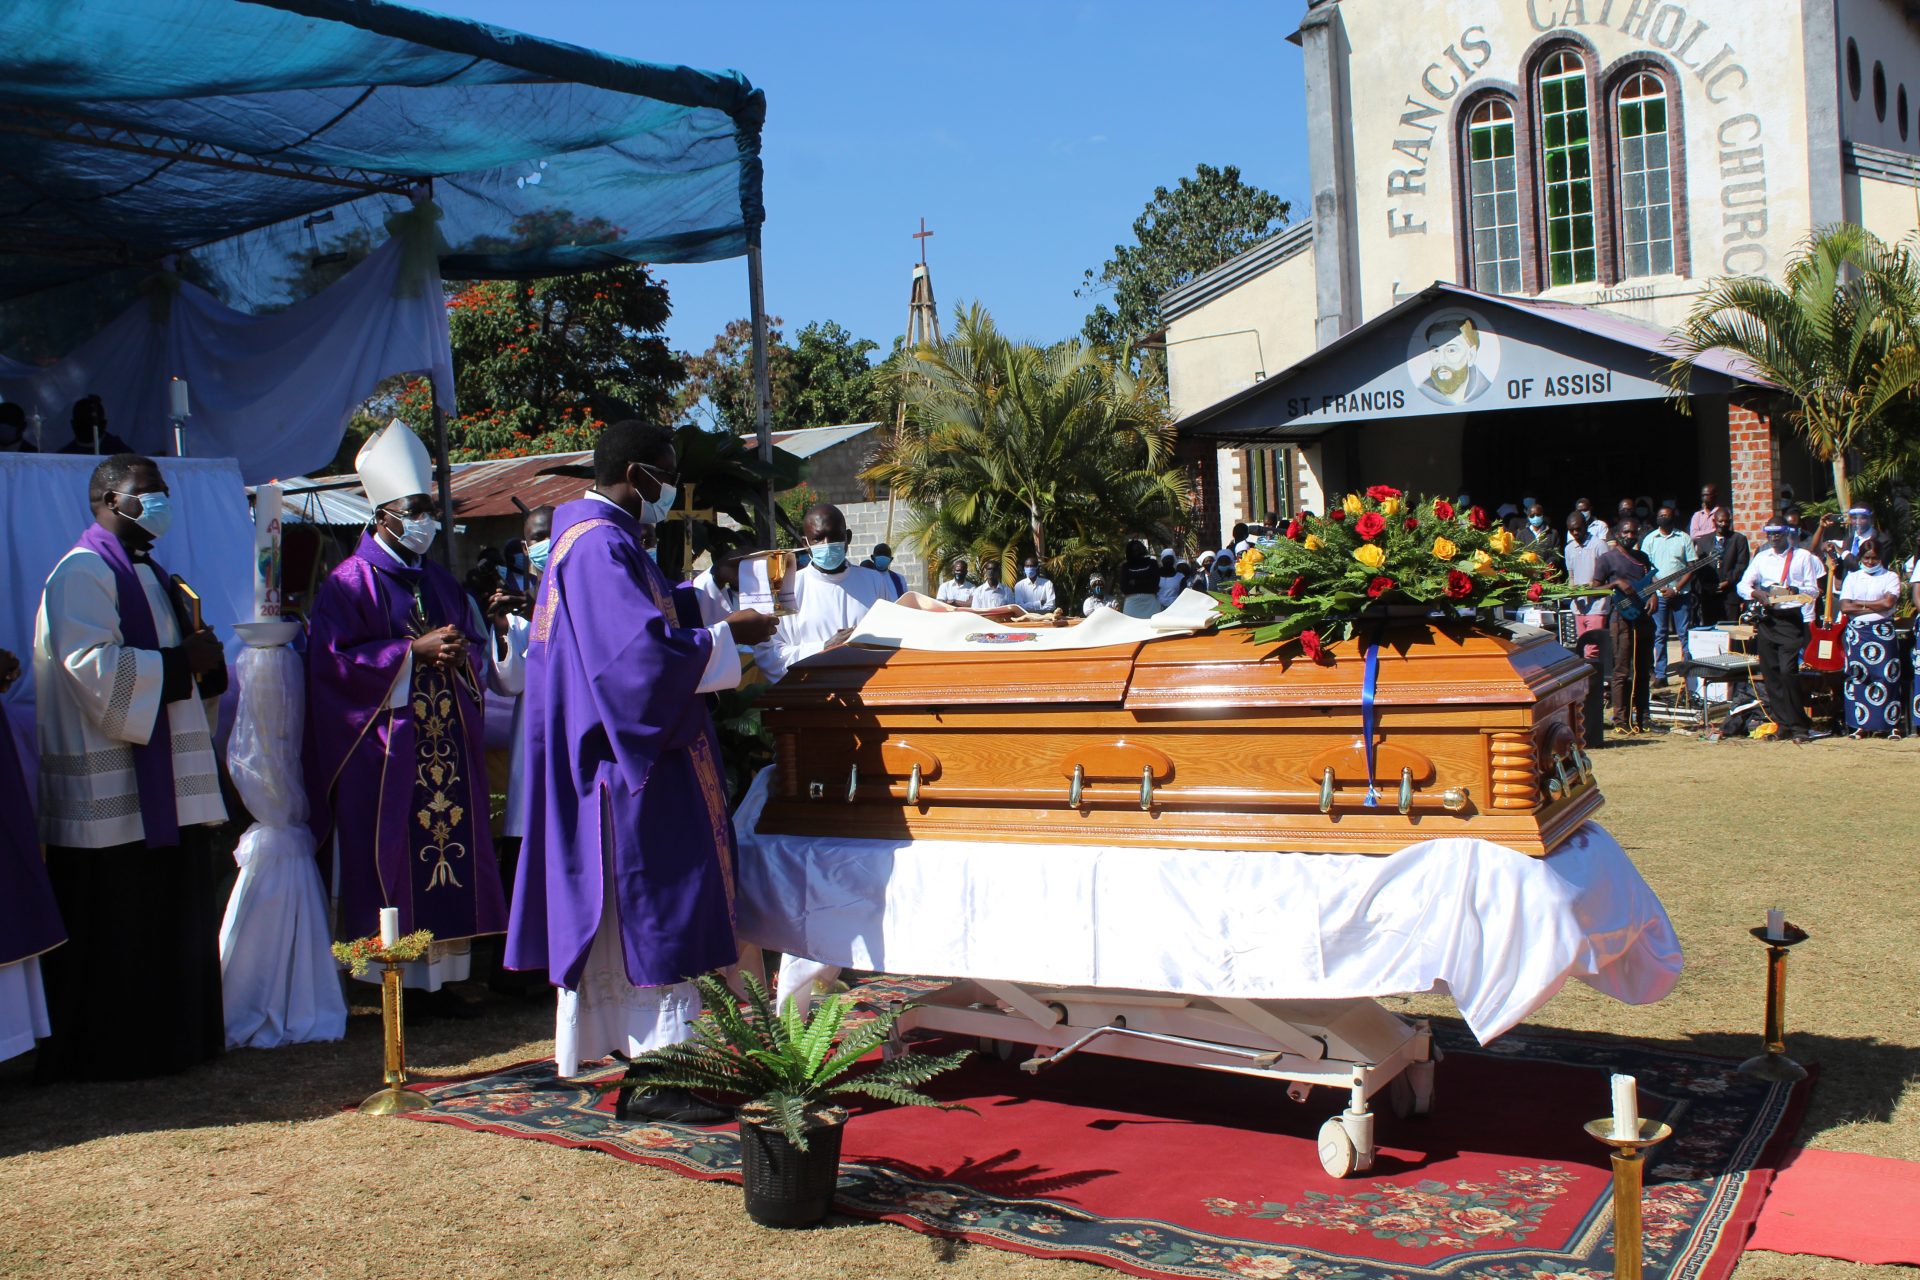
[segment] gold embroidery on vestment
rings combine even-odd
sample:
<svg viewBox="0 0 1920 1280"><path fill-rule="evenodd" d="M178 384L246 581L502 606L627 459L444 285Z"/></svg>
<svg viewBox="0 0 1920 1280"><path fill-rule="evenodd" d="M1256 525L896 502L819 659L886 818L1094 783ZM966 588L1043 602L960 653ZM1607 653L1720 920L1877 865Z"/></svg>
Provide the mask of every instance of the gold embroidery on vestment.
<svg viewBox="0 0 1920 1280"><path fill-rule="evenodd" d="M431 796L416 813L416 820L431 840L418 851L420 861L435 861L426 886L427 891L443 886L464 887L455 874L453 861L468 857L467 847L454 838L467 812L450 793L464 784L458 768L459 751L455 733L457 713L455 688L442 669L423 665L415 669L411 700L416 736L416 784Z"/></svg>

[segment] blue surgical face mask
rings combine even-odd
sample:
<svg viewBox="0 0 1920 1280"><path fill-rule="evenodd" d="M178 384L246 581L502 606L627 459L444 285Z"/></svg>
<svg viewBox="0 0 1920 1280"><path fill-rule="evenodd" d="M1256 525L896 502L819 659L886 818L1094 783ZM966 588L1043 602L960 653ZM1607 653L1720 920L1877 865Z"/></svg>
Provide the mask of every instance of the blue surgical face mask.
<svg viewBox="0 0 1920 1280"><path fill-rule="evenodd" d="M1539 528L1545 525L1545 516L1537 515L1528 516L1528 523L1530 527Z"/></svg>
<svg viewBox="0 0 1920 1280"><path fill-rule="evenodd" d="M161 492L150 492L140 495L117 493L120 497L132 499L140 503L140 514L127 516L133 523L157 540L171 527L173 516L169 495Z"/></svg>
<svg viewBox="0 0 1920 1280"><path fill-rule="evenodd" d="M494 567L496 568L496 575L499 580L504 581L508 578L508 568L504 565L499 565Z"/></svg>
<svg viewBox="0 0 1920 1280"><path fill-rule="evenodd" d="M659 560L659 554L657 546L646 548L646 554L657 564Z"/></svg>
<svg viewBox="0 0 1920 1280"><path fill-rule="evenodd" d="M1025 566L1023 569L1024 575L1029 581L1036 580L1038 575L1038 570L1036 566Z"/></svg>
<svg viewBox="0 0 1920 1280"><path fill-rule="evenodd" d="M530 560L527 554L523 553L518 553L513 558L512 566L514 570L523 573L529 569L530 565Z"/></svg>
<svg viewBox="0 0 1920 1280"><path fill-rule="evenodd" d="M893 558L891 555L879 554L872 557L876 568L883 571L889 568Z"/></svg>
<svg viewBox="0 0 1920 1280"><path fill-rule="evenodd" d="M1886 567L1883 563L1869 566L1864 565L1860 566L1870 575L1878 575L1886 571Z"/></svg>
<svg viewBox="0 0 1920 1280"><path fill-rule="evenodd" d="M528 545L526 557L531 569L536 573L544 573L547 567L551 546L551 539L542 539Z"/></svg>
<svg viewBox="0 0 1920 1280"><path fill-rule="evenodd" d="M838 572L845 566L847 555L847 544L840 542L813 543L810 549L812 565L828 573Z"/></svg>

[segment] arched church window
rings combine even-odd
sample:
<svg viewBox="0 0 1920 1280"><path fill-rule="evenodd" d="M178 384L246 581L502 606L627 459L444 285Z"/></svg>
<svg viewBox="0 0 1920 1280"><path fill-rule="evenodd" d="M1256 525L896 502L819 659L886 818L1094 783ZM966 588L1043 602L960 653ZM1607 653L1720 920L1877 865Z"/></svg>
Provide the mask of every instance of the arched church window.
<svg viewBox="0 0 1920 1280"><path fill-rule="evenodd" d="M1487 292L1512 293L1522 289L1521 244L1515 122L1513 107L1504 99L1490 98L1477 105L1469 115L1466 133L1469 187L1469 211L1474 288Z"/></svg>
<svg viewBox="0 0 1920 1280"><path fill-rule="evenodd" d="M1549 287L1595 281L1598 271L1588 79L1583 63L1573 51L1564 49L1552 53L1542 64L1536 82L1541 127L1540 154L1544 214L1546 282Z"/></svg>
<svg viewBox="0 0 1920 1280"><path fill-rule="evenodd" d="M1617 102L1622 275L1629 278L1673 273L1675 260L1674 205L1667 88L1659 78L1645 71L1632 75L1621 88Z"/></svg>

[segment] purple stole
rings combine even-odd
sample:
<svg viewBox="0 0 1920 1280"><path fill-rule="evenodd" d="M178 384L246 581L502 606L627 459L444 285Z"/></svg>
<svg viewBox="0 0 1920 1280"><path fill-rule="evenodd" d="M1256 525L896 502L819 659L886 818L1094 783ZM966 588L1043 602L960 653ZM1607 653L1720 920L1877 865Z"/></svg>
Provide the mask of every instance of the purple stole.
<svg viewBox="0 0 1920 1280"><path fill-rule="evenodd" d="M175 794L171 736L166 706L163 701L153 730L145 743L132 746L145 845L152 847L171 847L179 845L178 809ZM157 631L146 594L127 551L121 541L96 522L80 538L76 546L93 551L107 563L115 578L122 644L134 649L159 650ZM163 585L170 580L162 567L148 556L147 563Z"/></svg>

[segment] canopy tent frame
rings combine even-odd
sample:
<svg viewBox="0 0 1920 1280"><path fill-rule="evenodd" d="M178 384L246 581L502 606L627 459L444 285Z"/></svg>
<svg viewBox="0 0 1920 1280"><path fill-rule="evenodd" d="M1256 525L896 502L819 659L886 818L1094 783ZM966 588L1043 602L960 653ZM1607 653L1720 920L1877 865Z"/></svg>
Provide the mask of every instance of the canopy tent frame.
<svg viewBox="0 0 1920 1280"><path fill-rule="evenodd" d="M15 299L117 270L169 269L173 255L245 241L227 255L249 281L267 281L253 255L286 251L295 229L352 209L328 235L379 227L378 197L406 197L448 182L462 236L441 255L441 274L454 279L525 278L599 270L617 262L691 262L746 256L759 456L771 470L771 402L761 250L763 94L740 75L645 63L378 0L26 0L3 24L16 39L0 59L0 169L24 198L0 209L0 254L25 267L0 294ZM535 106L506 114L521 126L481 140L411 109L426 97L456 105L518 94ZM446 420L436 386L434 432L443 523L453 526ZM216 193L194 171L236 175L241 194ZM520 229L544 217L561 220L557 234ZM99 48L136 50L126 59L100 60ZM763 538L774 538L770 482ZM558 180L539 187L548 159ZM316 234L312 263L326 258ZM516 168L533 174L513 189Z"/></svg>

